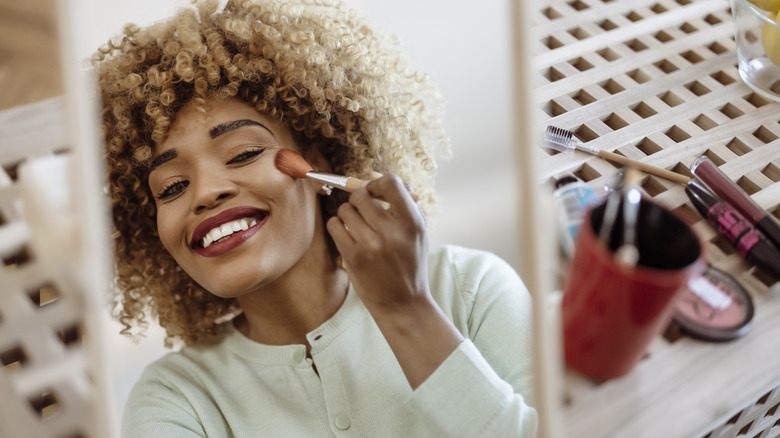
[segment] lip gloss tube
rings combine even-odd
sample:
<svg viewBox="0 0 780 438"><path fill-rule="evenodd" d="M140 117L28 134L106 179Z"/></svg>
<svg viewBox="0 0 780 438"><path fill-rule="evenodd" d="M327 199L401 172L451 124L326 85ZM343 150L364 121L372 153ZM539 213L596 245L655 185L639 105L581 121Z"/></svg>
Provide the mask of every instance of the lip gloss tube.
<svg viewBox="0 0 780 438"><path fill-rule="evenodd" d="M697 209L716 229L722 235L734 245L739 253L748 261L763 268L776 278L780 278L780 251L758 230L743 216L728 204L723 202L696 181L691 181L686 186L685 190L692 203Z"/></svg>
<svg viewBox="0 0 780 438"><path fill-rule="evenodd" d="M716 194L732 206L760 230L776 247L780 248L780 227L777 222L746 193L735 183L731 180L706 156L702 155L691 164L691 171L700 179Z"/></svg>

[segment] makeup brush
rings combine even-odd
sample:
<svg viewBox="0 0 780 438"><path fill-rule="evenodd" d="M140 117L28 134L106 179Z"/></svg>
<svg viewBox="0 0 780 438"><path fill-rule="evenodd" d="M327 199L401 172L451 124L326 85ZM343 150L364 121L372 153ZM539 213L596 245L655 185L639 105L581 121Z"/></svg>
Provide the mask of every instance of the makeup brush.
<svg viewBox="0 0 780 438"><path fill-rule="evenodd" d="M348 177L325 172L315 171L301 155L289 149L280 149L277 153L274 159L275 166L282 172L295 178L309 178L340 189L348 192L352 192L360 188L363 184L364 180L352 177Z"/></svg>
<svg viewBox="0 0 780 438"><path fill-rule="evenodd" d="M544 143L546 147L554 149L560 152L573 149L583 151L601 158L631 167L656 176L680 183L685 184L689 182L690 178L684 175L638 161L627 158L621 155L604 150L599 150L586 144L573 137L573 132L554 126L548 126L544 134Z"/></svg>
<svg viewBox="0 0 780 438"><path fill-rule="evenodd" d="M601 224L598 235L600 240L604 246L609 246L613 226L614 226L621 203L621 195L619 190L616 189L607 195L607 198Z"/></svg>
<svg viewBox="0 0 780 438"><path fill-rule="evenodd" d="M638 213L641 199L641 193L638 187L638 182L641 176L638 170L629 167L626 172L623 189L623 241L621 245L615 252L615 259L619 265L629 268L633 268L637 263L639 259L639 251L637 245L636 233L638 217Z"/></svg>

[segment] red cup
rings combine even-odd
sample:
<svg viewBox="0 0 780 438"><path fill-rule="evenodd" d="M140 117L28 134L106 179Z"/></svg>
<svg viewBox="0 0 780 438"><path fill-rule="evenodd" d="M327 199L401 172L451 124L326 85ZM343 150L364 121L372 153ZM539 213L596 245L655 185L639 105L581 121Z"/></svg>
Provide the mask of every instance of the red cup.
<svg viewBox="0 0 780 438"><path fill-rule="evenodd" d="M674 214L654 202L643 199L640 204L636 230L639 260L636 266L628 267L618 264L613 255L622 235L622 214L618 214L607 246L597 238L597 233L600 229L605 207L604 202L589 211L580 231L574 257L564 290L562 309L565 360L569 367L592 379L602 381L626 375L640 361L652 339L663 331L671 320L675 301L681 288L692 275L702 272L705 268L702 242L689 226Z"/></svg>

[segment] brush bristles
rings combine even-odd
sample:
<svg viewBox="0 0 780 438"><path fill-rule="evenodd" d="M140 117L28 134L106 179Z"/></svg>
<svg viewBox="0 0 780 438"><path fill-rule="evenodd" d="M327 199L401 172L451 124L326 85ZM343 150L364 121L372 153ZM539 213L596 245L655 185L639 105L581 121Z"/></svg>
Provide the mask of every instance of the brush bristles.
<svg viewBox="0 0 780 438"><path fill-rule="evenodd" d="M548 126L545 132L544 140L546 145L551 148L563 152L569 149L575 148L571 141L573 134L571 131L553 126Z"/></svg>
<svg viewBox="0 0 780 438"><path fill-rule="evenodd" d="M305 160L302 156L294 151L287 149L280 149L275 156L274 161L275 166L282 172L295 178L305 178L309 171L313 170L311 166Z"/></svg>

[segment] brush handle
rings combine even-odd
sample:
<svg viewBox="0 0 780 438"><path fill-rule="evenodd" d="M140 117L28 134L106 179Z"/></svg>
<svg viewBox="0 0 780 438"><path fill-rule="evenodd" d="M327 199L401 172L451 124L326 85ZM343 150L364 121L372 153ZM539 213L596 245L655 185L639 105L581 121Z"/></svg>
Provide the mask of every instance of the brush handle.
<svg viewBox="0 0 780 438"><path fill-rule="evenodd" d="M352 177L348 177L344 187L339 187L348 192L352 192L364 186L364 185L370 181ZM419 196L415 193L410 190L412 190L410 186L406 185L407 190L410 192L411 197L415 202L419 202Z"/></svg>
<svg viewBox="0 0 780 438"><path fill-rule="evenodd" d="M347 179L343 188L343 190L347 191L348 192L353 192L357 190L363 186L365 181L364 180L352 177L347 177Z"/></svg>
<svg viewBox="0 0 780 438"><path fill-rule="evenodd" d="M600 150L597 155L604 159L625 165L662 178L679 183L685 184L689 182L690 178L684 175L651 165L624 157L624 156L603 150Z"/></svg>
<svg viewBox="0 0 780 438"><path fill-rule="evenodd" d="M310 171L305 175L309 178L348 192L353 192L364 186L369 181L357 178L344 176L325 172L314 171ZM416 193L412 192L411 187L407 185L407 189L415 202L419 202L419 197Z"/></svg>
<svg viewBox="0 0 780 438"><path fill-rule="evenodd" d="M344 176L325 172L315 171L310 171L305 175L309 178L323 183L348 192L353 192L363 186L364 182L363 180L357 178Z"/></svg>

